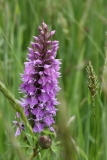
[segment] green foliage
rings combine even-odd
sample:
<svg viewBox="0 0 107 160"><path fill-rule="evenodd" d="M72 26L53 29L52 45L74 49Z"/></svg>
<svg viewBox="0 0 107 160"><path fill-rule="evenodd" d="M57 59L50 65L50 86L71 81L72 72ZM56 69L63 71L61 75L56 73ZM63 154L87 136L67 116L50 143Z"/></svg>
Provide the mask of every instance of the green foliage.
<svg viewBox="0 0 107 160"><path fill-rule="evenodd" d="M91 160L107 160L107 135L106 137L107 129L107 108L106 97L103 93L101 87L101 79L103 72L103 67L105 59L105 53L104 49L105 45L105 34L107 23L107 0L99 0L95 1L91 0L18 0L0 0L0 81L2 81L13 94L16 99L20 97L18 89L21 82L20 79L20 75L23 71L24 66L23 63L26 59L27 53L27 48L32 40L32 36L37 35L37 28L43 20L48 24L50 29L56 30L55 39L59 40L59 48L57 57L62 59L62 63L61 70L62 76L60 80L60 85L62 90L58 98L61 103L56 119L56 124L55 129L57 134L51 148L46 150L42 150L34 159L43 160ZM16 160L21 159L23 149L27 150L25 154L28 159L32 154L32 148L27 148L29 145L34 147L34 138L36 142L36 136L32 138L28 132L26 135L29 143L27 145L23 142L20 143L21 146L16 147L16 152L14 148L14 138L8 130L8 122L10 123L14 120L15 112L11 105L0 91L0 160ZM96 113L94 118L94 108L91 102L87 84L87 79L86 66L89 60L91 61L95 72L98 77L99 85L101 92L96 95L95 108ZM11 147L7 143L9 136L10 136ZM72 116L75 116L75 120L69 121ZM18 137L18 142L20 142L22 137ZM7 127L4 127L6 123ZM75 142L71 140L75 140Z"/></svg>

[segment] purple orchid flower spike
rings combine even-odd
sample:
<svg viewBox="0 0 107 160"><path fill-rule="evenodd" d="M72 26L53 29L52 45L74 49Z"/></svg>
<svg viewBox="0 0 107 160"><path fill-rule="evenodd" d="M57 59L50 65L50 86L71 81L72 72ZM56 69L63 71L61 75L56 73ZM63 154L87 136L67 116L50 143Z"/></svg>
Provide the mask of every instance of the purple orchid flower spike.
<svg viewBox="0 0 107 160"><path fill-rule="evenodd" d="M38 27L39 33L38 37L34 36L34 42L31 42L31 48L28 48L29 52L27 60L28 61L24 63L25 67L24 74L21 74L22 80L23 82L20 87L20 92L25 93L25 97L23 99L22 98L20 103L24 110L25 114L30 122L34 132L36 133L40 133L44 128L48 128L52 131L55 131L54 130L52 126L55 122L54 117L56 116L56 112L57 110L55 106L59 104L56 97L58 91L59 92L60 91L60 87L58 85L58 79L60 76L60 71L59 73L61 63L59 59L55 59L58 48L58 41L54 40L55 41L51 41L50 39L55 33L55 31L48 32L48 27L43 21L41 26Z"/></svg>

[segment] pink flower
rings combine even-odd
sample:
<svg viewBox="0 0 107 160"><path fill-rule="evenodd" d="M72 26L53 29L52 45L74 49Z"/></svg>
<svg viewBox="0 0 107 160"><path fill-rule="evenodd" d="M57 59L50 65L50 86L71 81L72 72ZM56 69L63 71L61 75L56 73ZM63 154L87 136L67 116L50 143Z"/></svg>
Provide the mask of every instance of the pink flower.
<svg viewBox="0 0 107 160"><path fill-rule="evenodd" d="M23 82L20 87L20 91L25 94L25 96L22 100L22 102L20 102L29 121L30 121L31 118L34 122L32 126L34 132L38 132L40 133L46 127L47 127L52 131L53 131L52 124L55 123L54 116L56 116L56 112L57 110L54 106L60 103L56 100L56 95L58 91L59 93L60 88L58 85L58 78L60 77L60 73L59 71L61 62L57 59L56 58L55 60L58 47L58 41L51 41L50 39L55 33L55 31L48 32L48 27L43 21L41 26L38 27L39 31L39 33L38 37L34 36L34 42L31 42L31 44L32 48L28 48L29 52L27 60L29 60L23 64L25 64L25 67L24 72L21 76Z"/></svg>

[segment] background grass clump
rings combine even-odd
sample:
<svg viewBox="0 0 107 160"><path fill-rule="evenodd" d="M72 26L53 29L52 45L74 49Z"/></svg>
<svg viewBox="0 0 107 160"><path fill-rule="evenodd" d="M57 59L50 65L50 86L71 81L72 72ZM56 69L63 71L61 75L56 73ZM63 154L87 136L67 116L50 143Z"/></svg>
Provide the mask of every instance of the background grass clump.
<svg viewBox="0 0 107 160"><path fill-rule="evenodd" d="M62 59L60 85L62 89L58 98L61 103L56 119L57 123L58 137L63 139L64 151L58 150L57 154L46 151L42 152L43 156L40 160L61 160L59 159L73 160L77 159L82 160L107 160L107 110L106 95L102 91L102 81L103 75L103 69L106 57L105 50L105 32L107 29L107 1L105 0L66 0L15 0L0 0L0 79L9 89L18 100L20 96L18 89L21 82L20 75L23 71L24 66L23 63L25 60L28 52L27 47L29 47L34 35L38 35L38 27L41 23L43 19L48 25L50 30L52 29L57 31L54 37L59 41L59 48L57 56L58 58ZM12 137L8 126L13 125L12 122L14 120L15 112L0 91L0 160L15 160L19 159L22 153L19 147L15 145L15 139ZM93 107L90 94L88 90L86 66L90 60L91 61L95 72L98 77L99 85L99 89L95 101L95 108ZM104 88L107 87L106 80ZM78 154L75 158L74 152ZM94 108L96 113L94 118ZM57 146L53 147L57 150Z"/></svg>

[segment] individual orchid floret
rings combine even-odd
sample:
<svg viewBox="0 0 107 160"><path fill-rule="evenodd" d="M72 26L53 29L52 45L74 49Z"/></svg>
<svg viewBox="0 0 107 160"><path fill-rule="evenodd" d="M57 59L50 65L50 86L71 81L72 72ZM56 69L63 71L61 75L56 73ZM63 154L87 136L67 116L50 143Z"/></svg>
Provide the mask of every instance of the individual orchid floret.
<svg viewBox="0 0 107 160"><path fill-rule="evenodd" d="M23 124L21 122L13 121L14 125L18 127L17 128L15 135L16 136L20 135L21 131L25 129Z"/></svg>
<svg viewBox="0 0 107 160"><path fill-rule="evenodd" d="M55 33L55 31L48 32L48 27L43 21L41 26L38 27L39 33L38 37L34 36L34 42L31 42L31 48L28 48L29 52L27 60L28 61L24 63L25 65L24 74L21 74L22 80L23 82L20 87L20 91L25 94L25 97L21 99L20 103L24 110L25 114L27 117L35 133L40 133L44 128L48 128L52 131L54 130L52 126L55 122L54 116L55 117L56 116L56 112L57 110L55 106L59 104L56 97L57 93L60 91L60 87L58 85L58 79L60 76L60 71L59 73L61 63L59 59L55 59L56 57L57 52L58 48L58 41L51 41L50 39Z"/></svg>

